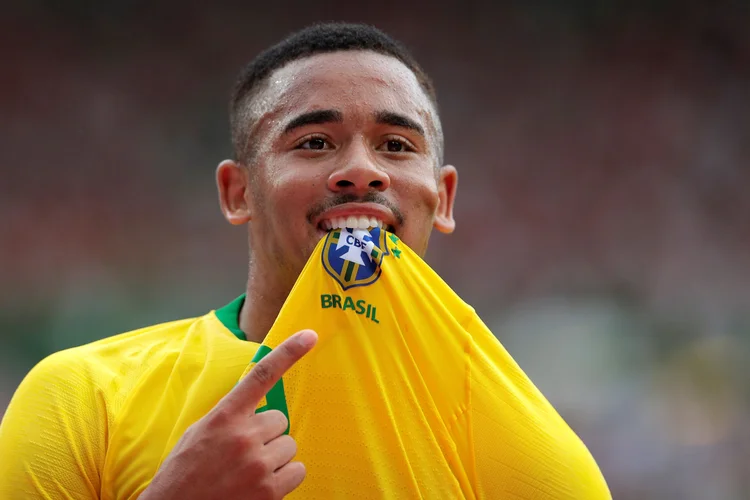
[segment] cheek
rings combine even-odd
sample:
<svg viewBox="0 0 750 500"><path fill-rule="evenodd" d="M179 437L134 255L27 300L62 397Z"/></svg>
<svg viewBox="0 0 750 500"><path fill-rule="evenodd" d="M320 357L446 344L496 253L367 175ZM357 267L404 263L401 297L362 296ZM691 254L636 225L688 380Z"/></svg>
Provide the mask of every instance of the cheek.
<svg viewBox="0 0 750 500"><path fill-rule="evenodd" d="M431 233L435 215L439 202L439 198L436 183L430 178L421 177L413 179L408 188L403 189L400 194L400 206L404 213L405 222L401 236L411 249L423 256Z"/></svg>
<svg viewBox="0 0 750 500"><path fill-rule="evenodd" d="M324 189L325 183L320 174L311 169L301 169L286 168L277 170L269 175L269 182L267 183L265 196L270 202L270 208L274 213L265 215L272 215L285 221L297 223L306 219L299 217L300 213L303 217L314 203L320 199L320 194ZM288 219L293 215L293 220Z"/></svg>
<svg viewBox="0 0 750 500"><path fill-rule="evenodd" d="M437 209L439 201L439 196L436 182L432 178L423 176L413 176L408 183L404 184L406 188L403 195L404 206L409 209L418 212L421 216L429 218L433 216Z"/></svg>

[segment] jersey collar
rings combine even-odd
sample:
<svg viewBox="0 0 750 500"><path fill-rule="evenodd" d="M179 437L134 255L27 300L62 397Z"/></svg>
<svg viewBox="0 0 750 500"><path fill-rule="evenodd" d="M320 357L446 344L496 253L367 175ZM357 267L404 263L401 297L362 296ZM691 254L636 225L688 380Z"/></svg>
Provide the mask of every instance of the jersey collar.
<svg viewBox="0 0 750 500"><path fill-rule="evenodd" d="M246 341L247 339L244 332L240 329L239 322L239 314L242 306L245 300L246 294L242 294L231 302L215 311L216 316L223 325L240 340Z"/></svg>

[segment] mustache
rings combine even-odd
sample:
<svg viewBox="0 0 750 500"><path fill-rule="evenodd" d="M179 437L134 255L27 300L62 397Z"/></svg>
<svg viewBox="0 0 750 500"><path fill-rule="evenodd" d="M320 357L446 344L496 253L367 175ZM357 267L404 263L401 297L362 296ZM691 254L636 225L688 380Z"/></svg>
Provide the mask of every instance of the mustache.
<svg viewBox="0 0 750 500"><path fill-rule="evenodd" d="M361 197L351 193L347 194L338 195L334 197L327 199L311 208L308 212L307 217L310 222L324 212L342 204L351 203L374 203L382 205L389 209L393 214L399 226L403 225L404 221L404 216L397 206L380 193L374 192L368 192L365 196Z"/></svg>

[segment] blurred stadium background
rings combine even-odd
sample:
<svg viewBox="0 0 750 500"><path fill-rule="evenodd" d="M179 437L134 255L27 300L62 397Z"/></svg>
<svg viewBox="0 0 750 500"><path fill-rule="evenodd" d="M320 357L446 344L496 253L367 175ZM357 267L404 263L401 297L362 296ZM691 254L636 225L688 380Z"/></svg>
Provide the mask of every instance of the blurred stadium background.
<svg viewBox="0 0 750 500"><path fill-rule="evenodd" d="M750 2L628 2L571 0L503 3L335 2L240 2L52 1L37 0L4 7L0 23L0 169L0 416L25 372L48 353L146 325L199 314L228 302L243 290L246 266L245 232L226 224L218 211L213 176L218 161L231 155L226 112L228 92L240 67L268 44L315 20L369 21L407 43L437 83L447 141L447 160L459 167L458 229L452 237L434 236L427 260L472 305L594 452L616 499L736 500L750 498L750 379L750 114Z"/></svg>

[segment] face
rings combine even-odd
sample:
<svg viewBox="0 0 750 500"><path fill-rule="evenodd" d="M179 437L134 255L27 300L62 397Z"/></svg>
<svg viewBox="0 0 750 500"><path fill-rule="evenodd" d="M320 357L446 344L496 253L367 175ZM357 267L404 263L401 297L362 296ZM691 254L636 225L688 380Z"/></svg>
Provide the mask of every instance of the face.
<svg viewBox="0 0 750 500"><path fill-rule="evenodd" d="M229 221L235 224L249 223L252 266L280 273L277 278L293 284L318 242L332 228L381 226L394 233L419 255L425 254L432 227L450 233L454 227L452 210L457 178L452 166L438 167L438 124L435 110L411 71L395 58L367 51L344 51L317 55L292 62L270 75L267 85L253 101L251 112L255 125L248 138L253 153L251 165L243 165L227 160L218 167L217 178L223 212Z"/></svg>

